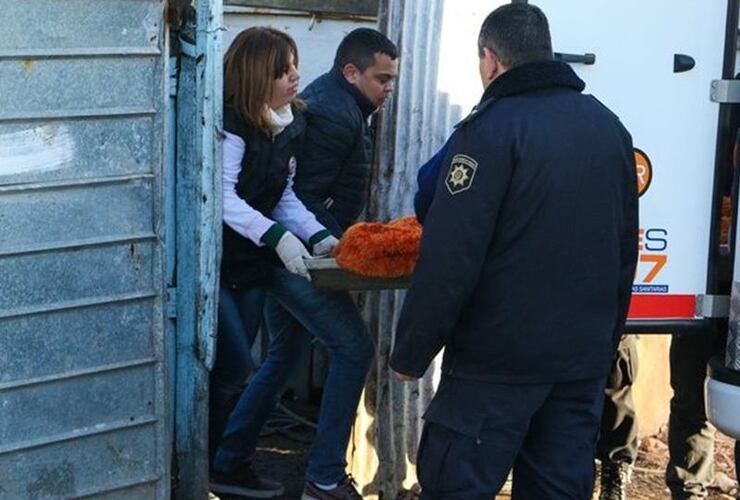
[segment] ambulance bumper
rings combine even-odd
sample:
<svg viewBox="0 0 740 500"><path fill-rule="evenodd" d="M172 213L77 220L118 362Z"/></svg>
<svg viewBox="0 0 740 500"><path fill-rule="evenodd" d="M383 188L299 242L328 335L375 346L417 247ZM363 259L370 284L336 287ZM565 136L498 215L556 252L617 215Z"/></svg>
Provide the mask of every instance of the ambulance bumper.
<svg viewBox="0 0 740 500"><path fill-rule="evenodd" d="M710 360L707 379L705 385L705 398L707 417L712 424L725 434L736 439L740 439L740 372L726 368L723 363L723 356L717 356Z"/></svg>

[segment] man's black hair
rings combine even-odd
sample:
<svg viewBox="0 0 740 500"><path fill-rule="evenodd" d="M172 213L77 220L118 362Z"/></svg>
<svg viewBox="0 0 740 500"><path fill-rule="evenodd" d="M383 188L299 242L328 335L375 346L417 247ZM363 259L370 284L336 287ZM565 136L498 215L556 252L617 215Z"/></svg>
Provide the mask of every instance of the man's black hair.
<svg viewBox="0 0 740 500"><path fill-rule="evenodd" d="M553 59L552 46L548 22L546 17L542 10L533 5L521 3L504 5L491 12L482 24L478 40L479 54L483 55L483 48L487 48L495 53L504 65L511 68L528 63Z"/></svg>
<svg viewBox="0 0 740 500"><path fill-rule="evenodd" d="M398 53L395 44L379 31L368 28L358 28L347 34L341 42L337 50L334 65L341 68L350 63L357 67L361 71L363 71L375 63L374 57L377 52L388 56L393 60L397 59Z"/></svg>

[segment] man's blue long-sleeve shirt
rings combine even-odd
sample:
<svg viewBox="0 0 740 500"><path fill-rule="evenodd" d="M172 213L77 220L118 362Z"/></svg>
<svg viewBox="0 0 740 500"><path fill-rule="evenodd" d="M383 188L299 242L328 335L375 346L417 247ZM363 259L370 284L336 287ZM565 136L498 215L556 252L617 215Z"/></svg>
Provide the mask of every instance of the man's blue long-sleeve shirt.
<svg viewBox="0 0 740 500"><path fill-rule="evenodd" d="M422 224L432 202L437 184L442 164L447 154L452 137L451 136L438 152L419 169L417 176L418 189L414 199L414 207L417 220Z"/></svg>

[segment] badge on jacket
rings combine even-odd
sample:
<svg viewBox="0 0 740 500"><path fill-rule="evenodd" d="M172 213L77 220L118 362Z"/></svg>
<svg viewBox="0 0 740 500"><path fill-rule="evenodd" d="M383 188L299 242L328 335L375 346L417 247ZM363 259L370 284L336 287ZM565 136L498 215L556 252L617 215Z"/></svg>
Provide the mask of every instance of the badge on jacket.
<svg viewBox="0 0 740 500"><path fill-rule="evenodd" d="M478 162L469 156L462 154L457 154L452 159L448 175L447 174L446 185L449 192L454 195L469 189L472 184L477 168Z"/></svg>

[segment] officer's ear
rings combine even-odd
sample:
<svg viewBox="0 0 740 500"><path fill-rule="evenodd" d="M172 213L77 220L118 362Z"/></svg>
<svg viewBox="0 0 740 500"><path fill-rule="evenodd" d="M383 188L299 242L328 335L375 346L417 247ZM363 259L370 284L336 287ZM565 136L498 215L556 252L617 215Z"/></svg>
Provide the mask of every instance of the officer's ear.
<svg viewBox="0 0 740 500"><path fill-rule="evenodd" d="M501 62L500 60L494 51L486 47L481 47L479 51L479 67L481 80L485 89L499 74L503 73Z"/></svg>
<svg viewBox="0 0 740 500"><path fill-rule="evenodd" d="M342 73L344 77L350 84L354 85L358 82L361 72L353 63L346 63L342 69Z"/></svg>

